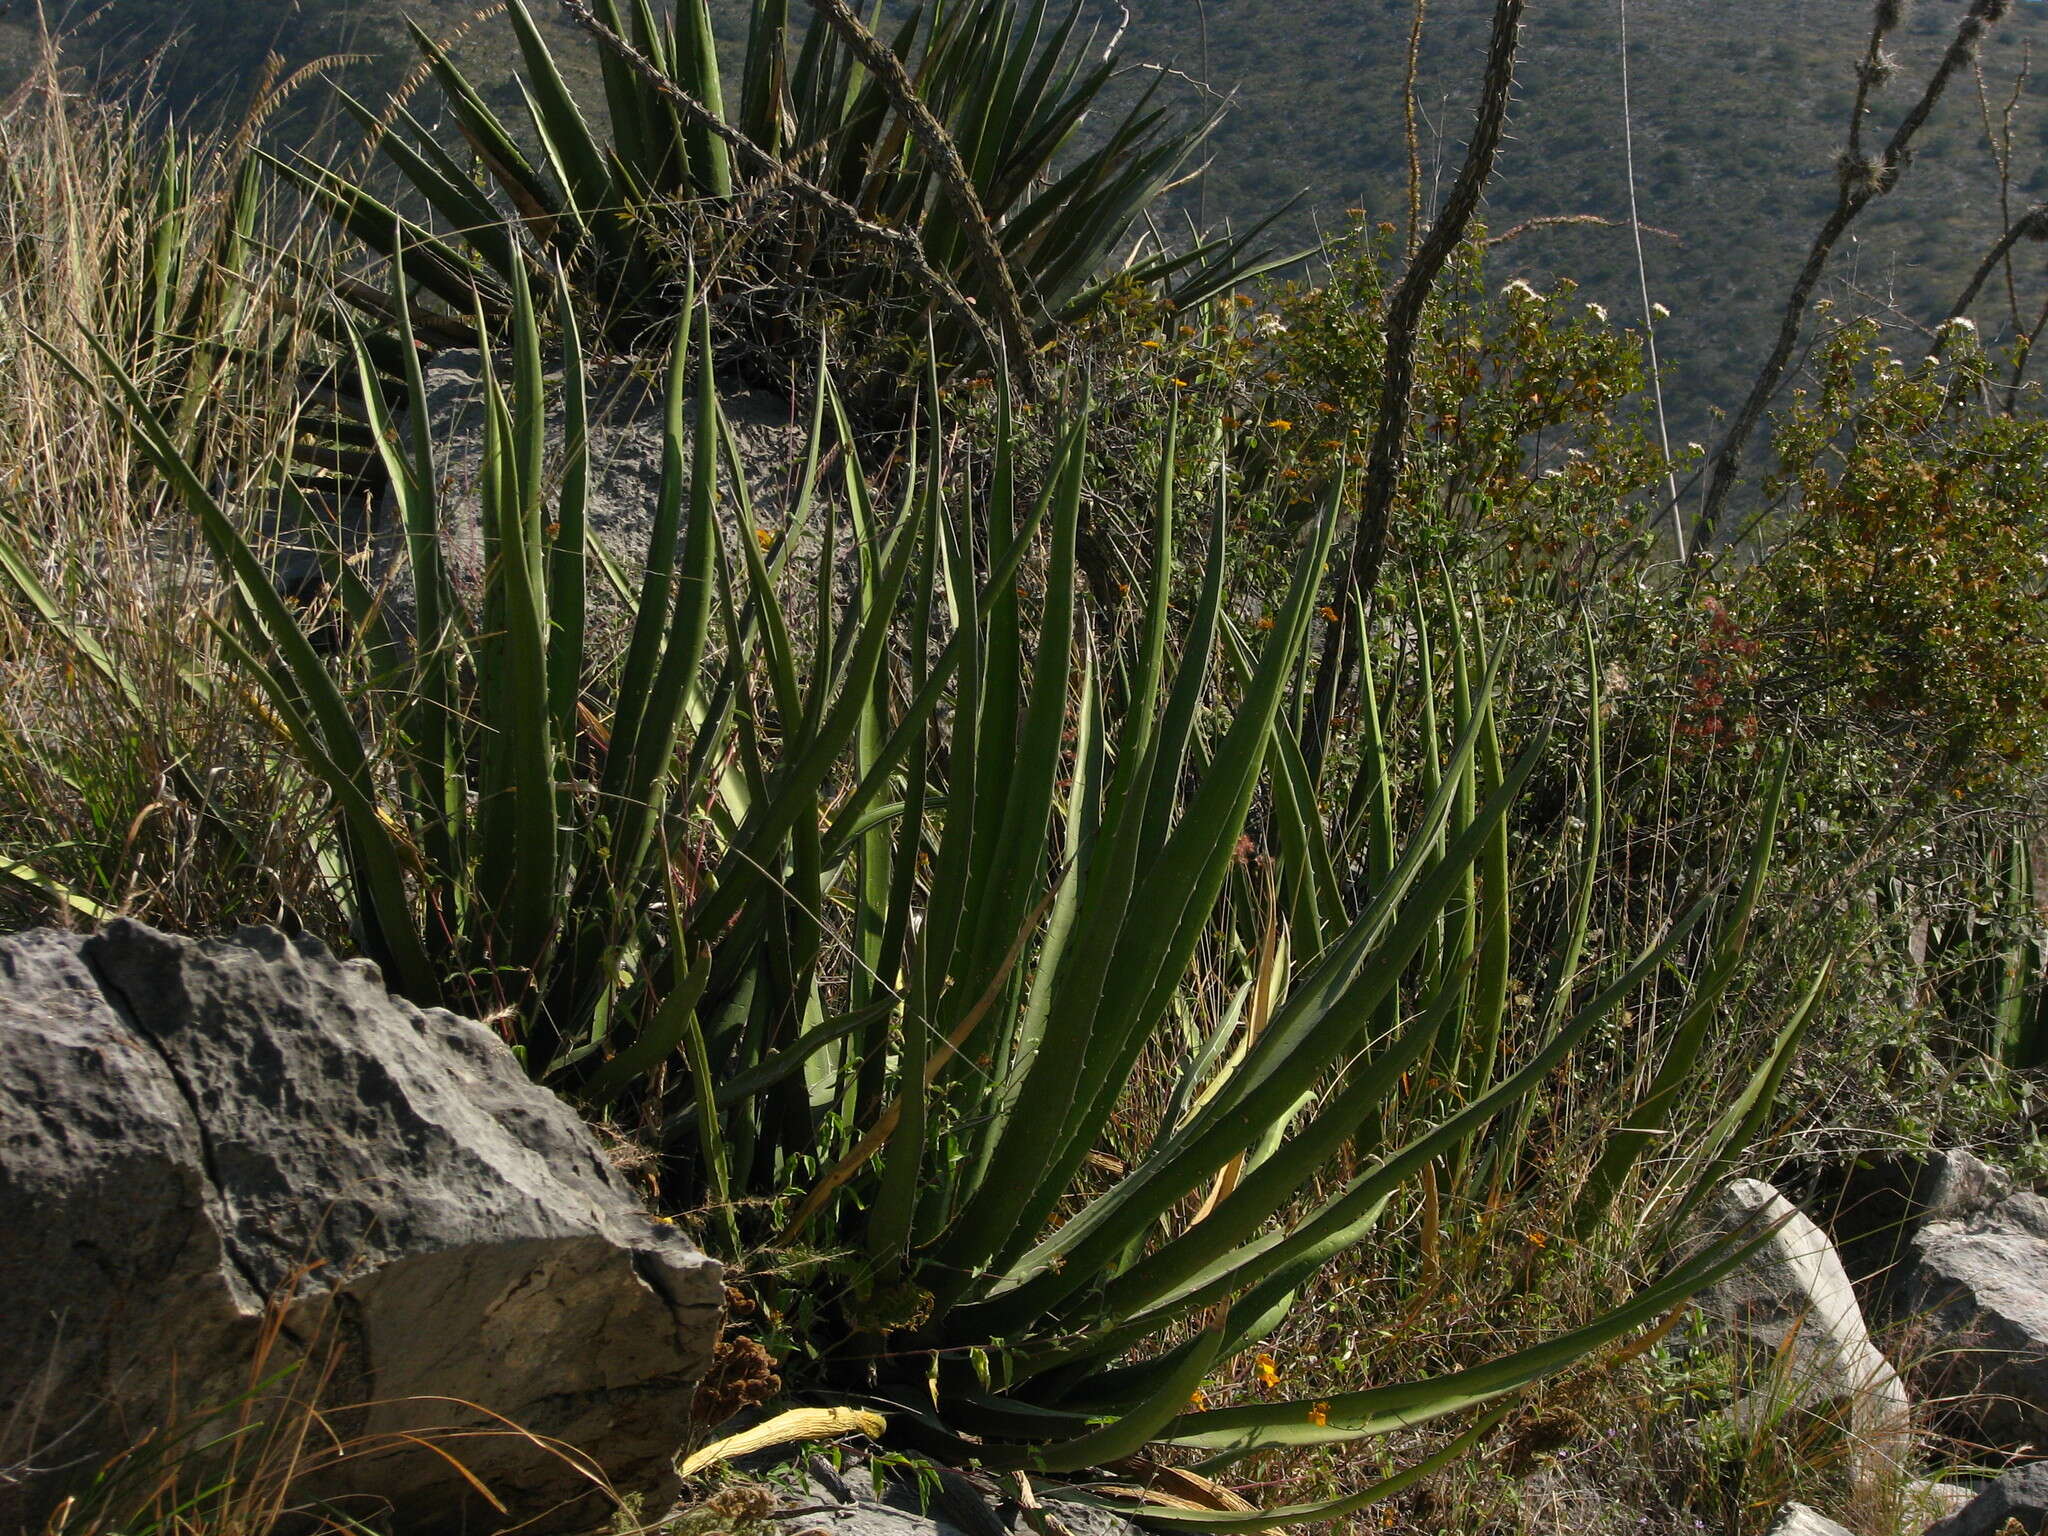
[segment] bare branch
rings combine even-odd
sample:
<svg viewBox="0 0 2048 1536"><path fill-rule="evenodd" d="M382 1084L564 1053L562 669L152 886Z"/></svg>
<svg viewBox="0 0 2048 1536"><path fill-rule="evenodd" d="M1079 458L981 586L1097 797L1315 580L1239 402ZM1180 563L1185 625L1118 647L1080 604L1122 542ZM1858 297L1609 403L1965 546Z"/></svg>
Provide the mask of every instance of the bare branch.
<svg viewBox="0 0 2048 1536"><path fill-rule="evenodd" d="M1909 157L1912 142L1931 115L1955 72L1971 61L1986 29L2003 14L2007 0L1973 0L1917 102L1897 125L1879 158L1868 162L1861 157L1860 125L1867 94L1881 80L1881 43L1887 17L1897 18L1894 0L1881 0L1878 21L1862 68L1849 145L1838 166L1838 202L1817 235L1805 263L1789 293L1774 346L1712 460L1710 478L1691 546L1703 550L1711 541L1738 472L1749 439L1785 373L1814 292L1837 243L1857 216L1872 202L1894 189Z"/></svg>
<svg viewBox="0 0 2048 1536"><path fill-rule="evenodd" d="M864 217L853 206L795 172L794 163L775 156L711 111L625 39L597 19L586 0L560 0L568 17L656 90L684 116L760 166L768 175L750 190L767 193L781 188L846 222L863 235L900 252L930 292L977 332L993 359L1002 356L1002 344L992 327L960 289L931 263L916 232L879 224Z"/></svg>
<svg viewBox="0 0 2048 1536"><path fill-rule="evenodd" d="M1000 323L1028 388L1035 388L1035 351L1030 327L1007 259L949 134L920 96L895 53L873 35L843 0L810 0L814 10L837 32L883 87L932 162L967 235L971 251L997 301Z"/></svg>
<svg viewBox="0 0 2048 1536"><path fill-rule="evenodd" d="M1414 353L1424 309L1444 266L1463 239L1493 171L1511 103L1525 0L1497 0L1477 113L1465 158L1440 214L1410 262L1388 305L1381 384L1361 506L1347 562L1332 600L1339 618L1326 629L1308 748L1312 772L1318 766L1329 720L1348 683L1361 637L1352 636L1353 614L1369 602L1384 558L1389 522L1404 460L1414 373Z"/></svg>
<svg viewBox="0 0 2048 1536"><path fill-rule="evenodd" d="M1966 313L1990 276L2008 256L2013 246L2023 239L2038 241L2048 240L2048 203L2034 207L2011 224L1989 250L1936 329L1928 354L1929 359L1939 356L1954 331L1954 323Z"/></svg>
<svg viewBox="0 0 2048 1536"><path fill-rule="evenodd" d="M1498 234L1488 236L1483 243L1488 248L1507 243L1542 229L1564 226L1591 226L1628 229L1630 221L1583 213L1579 214L1540 216L1521 221ZM1670 230L1644 224L1639 227L1645 233L1666 239L1682 246L1685 242L1682 236Z"/></svg>

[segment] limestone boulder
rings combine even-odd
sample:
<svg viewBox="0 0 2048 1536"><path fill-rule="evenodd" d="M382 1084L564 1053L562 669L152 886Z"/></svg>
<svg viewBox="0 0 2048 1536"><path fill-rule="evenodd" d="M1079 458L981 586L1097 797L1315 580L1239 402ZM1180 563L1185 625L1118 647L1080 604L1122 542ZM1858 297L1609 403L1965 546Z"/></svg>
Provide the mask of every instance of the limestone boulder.
<svg viewBox="0 0 2048 1536"><path fill-rule="evenodd" d="M1900 1377L1872 1339L1859 1301L1832 1241L1816 1224L1772 1186L1754 1179L1732 1181L1717 1203L1709 1224L1724 1241L1770 1229L1769 1239L1739 1269L1699 1297L1700 1306L1784 1373L1772 1386L1788 1402L1738 1404L1738 1410L1772 1414L1784 1405L1813 1411L1842 1407L1854 1449L1849 1471L1852 1482L1871 1488L1893 1479L1910 1464L1913 1451L1912 1406Z"/></svg>
<svg viewBox="0 0 2048 1536"><path fill-rule="evenodd" d="M0 1529L34 1527L55 1501L140 1439L166 1448L221 1406L278 1426L323 1413L303 1474L304 1491L368 1515L383 1509L400 1532L479 1531L528 1520L541 1532L602 1519L598 1482L659 1499L673 1486L672 1457L719 1328L722 1270L672 1227L647 1216L574 1112L528 1079L503 1042L479 1024L392 998L367 962L339 962L318 943L261 929L199 943L119 920L93 936L42 930L0 940L0 1289Z"/></svg>
<svg viewBox="0 0 2048 1536"><path fill-rule="evenodd" d="M644 366L594 360L587 375L589 480L585 514L590 533L630 578L645 562L663 476L666 432L665 380ZM485 434L483 355L476 350L455 349L439 353L423 372L429 426L435 447L437 508L442 520L442 556L459 591L480 585L484 565L481 503ZM754 390L721 397L755 526L741 528L739 492L728 464L721 456L719 516L726 540L755 536L757 528L779 529L800 475L810 418L790 400ZM395 496L387 492L369 538L373 579L402 625L409 624L412 602L403 559L403 530ZM551 376L544 462L551 507L565 452L565 425L554 400L560 376ZM592 613L599 620L619 607L606 580L592 575ZM816 570L816 550L800 546L789 568L792 582L806 581ZM502 386L510 379L511 360L494 362Z"/></svg>
<svg viewBox="0 0 2048 1536"><path fill-rule="evenodd" d="M1953 1216L1923 1222L1912 1234L1909 1259L1900 1278L1902 1311L1918 1320L1925 1331L1926 1371L1952 1417L1960 1418L1972 1434L1991 1444L2013 1447L2048 1433L2048 1200L2030 1192L2016 1192Z"/></svg>
<svg viewBox="0 0 2048 1536"><path fill-rule="evenodd" d="M2048 1524L2048 1462L2032 1462L2007 1471L1954 1514L1929 1528L1925 1536L2003 1536L2014 1522L2022 1536L2038 1536Z"/></svg>
<svg viewBox="0 0 2048 1536"><path fill-rule="evenodd" d="M1795 1501L1787 1504L1781 1509L1771 1528L1770 1536L1851 1536L1850 1532L1840 1524L1806 1505Z"/></svg>

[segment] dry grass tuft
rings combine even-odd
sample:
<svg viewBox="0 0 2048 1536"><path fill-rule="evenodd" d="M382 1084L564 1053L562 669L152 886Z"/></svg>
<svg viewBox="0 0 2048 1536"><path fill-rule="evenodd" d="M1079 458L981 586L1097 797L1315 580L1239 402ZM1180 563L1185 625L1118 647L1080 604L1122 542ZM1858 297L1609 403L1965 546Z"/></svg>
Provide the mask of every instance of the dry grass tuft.
<svg viewBox="0 0 2048 1536"><path fill-rule="evenodd" d="M10 683L0 695L0 923L79 922L117 911L197 932L254 920L296 922L321 888L301 824L316 808L279 751L265 710L221 681L215 584L177 508L104 401L65 372L58 355L90 368L87 333L103 341L172 420L211 479L237 486L294 419L301 337L287 293L318 238L246 182L248 136L174 139L78 90L52 40L0 114L0 351L9 379L0 401L0 518L62 621L94 639L108 665L93 670L22 604L0 606L0 656Z"/></svg>

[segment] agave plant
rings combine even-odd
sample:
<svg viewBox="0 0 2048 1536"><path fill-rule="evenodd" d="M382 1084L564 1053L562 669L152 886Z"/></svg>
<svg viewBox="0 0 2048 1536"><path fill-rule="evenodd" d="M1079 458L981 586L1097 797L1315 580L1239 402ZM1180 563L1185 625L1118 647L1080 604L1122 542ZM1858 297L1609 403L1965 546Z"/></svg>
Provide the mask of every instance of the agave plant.
<svg viewBox="0 0 2048 1536"><path fill-rule="evenodd" d="M690 218L727 210L748 221L797 185L809 190L748 254L775 274L774 292L884 315L891 334L922 336L930 319L942 358L989 360L970 344L1021 301L1023 333L1004 337L1011 350L1026 348L1097 302L1113 280L1159 283L1175 304L1194 304L1258 269L1248 252L1260 228L1171 251L1133 237L1160 196L1188 167L1216 117L1184 124L1157 97L1160 75L1104 130L1077 144L1081 120L1106 108L1118 61L1086 47L1079 4L1056 20L1044 0L986 0L916 7L888 43L918 100L945 131L1001 255L992 268L900 100L816 13L794 37L788 0L752 4L737 91L725 88L707 0L682 0L661 20L647 0L594 0L569 7L620 48L601 47L605 128L578 102L525 0L510 0L505 12L520 49L525 122L506 123L441 45L415 23L412 35L481 174L476 176L400 102L381 117L348 103L443 233L402 217L358 179L302 160L284 169L369 247L388 256L403 242L413 280L466 316L478 291L489 313L509 307L516 268L560 264L604 319L608 342L632 347L676 312ZM692 103L731 131L722 137L678 101ZM906 234L918 257L902 258Z"/></svg>
<svg viewBox="0 0 2048 1536"><path fill-rule="evenodd" d="M887 509L876 500L829 390L821 389L798 501L771 545L720 536L718 456L727 452L701 304L670 369L665 477L622 657L601 665L586 638L594 547L585 526L585 369L573 320L561 333L565 462L549 474L541 330L521 266L513 266L510 380L487 373L482 501L488 558L480 592L456 591L441 556L435 449L416 367L409 439L376 422L404 515L418 623L401 636L342 562L335 578L365 641L357 664L320 655L230 516L110 357L123 410L196 517L230 581L234 652L332 803L336 869L364 946L412 998L497 1010L531 1070L599 1107L626 1106L692 1174L734 1250L832 1243L789 1271L779 1308L804 1320L808 1360L788 1367L805 1390L879 1407L914 1444L991 1467L1074 1472L1160 1444L1230 1458L1381 1435L1496 1402L1659 1316L1733 1260L1711 1252L1571 1333L1442 1377L1194 1412L1204 1377L1278 1328L1314 1276L1358 1244L1432 1170L1512 1157L1516 1118L1590 1034L1645 985L1689 971L1685 1035L1729 984L1773 838L1774 792L1733 897L1708 893L1634 962L1588 974L1586 915L1600 864L1600 775L1586 776L1585 840L1553 900L1547 988L1527 1032L1503 1027L1517 921L1510 813L1549 746L1540 720L1508 759L1500 744L1500 646L1461 632L1448 645L1450 709L1398 814L1377 698L1362 698L1363 766L1338 816L1325 816L1296 738L1297 686L1334 519L1324 517L1268 630L1242 634L1224 602L1228 517L1212 508L1200 591L1172 591L1181 486L1172 428L1161 446L1142 629L1126 654L1097 648L1076 595L1076 533L1088 475L1086 405L1064 427L1044 491L1023 498L1005 421L988 474L962 478L939 461L935 398ZM807 635L779 597L778 567L814 521L829 552L842 514L860 554L853 592L816 591ZM1483 1414L1430 1459L1332 1503L1241 1513L1148 1511L1165 1524L1236 1530L1349 1513L1467 1450L1493 1421ZM1675 1114L1668 1073L1690 1071L1683 1039L1599 1167L1605 1191ZM1789 1029L1705 1150L1723 1154L1755 1130L1798 1033ZM1143 1148L1106 1188L1089 1165L1116 1128ZM1260 900L1243 849L1263 845L1277 884ZM821 485L822 446L838 434L838 486ZM1181 1041L1166 1078L1148 1046ZM1718 939L1688 947L1718 906Z"/></svg>

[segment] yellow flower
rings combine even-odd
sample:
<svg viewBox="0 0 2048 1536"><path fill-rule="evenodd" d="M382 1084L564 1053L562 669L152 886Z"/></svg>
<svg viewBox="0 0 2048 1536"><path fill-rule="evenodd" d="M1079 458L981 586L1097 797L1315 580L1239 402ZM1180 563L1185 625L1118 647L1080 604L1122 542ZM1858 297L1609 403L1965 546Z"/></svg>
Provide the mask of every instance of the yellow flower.
<svg viewBox="0 0 2048 1536"><path fill-rule="evenodd" d="M1532 1229L1526 1235L1529 1244L1534 1248L1541 1249L1547 1247L1550 1240L1547 1233L1539 1229Z"/></svg>
<svg viewBox="0 0 2048 1536"><path fill-rule="evenodd" d="M1160 340L1148 338L1141 341L1140 345L1147 348L1156 349L1162 348L1163 344Z"/></svg>
<svg viewBox="0 0 2048 1536"><path fill-rule="evenodd" d="M771 549L775 542L775 535L771 530L764 528L756 528L755 535L758 543L764 551Z"/></svg>
<svg viewBox="0 0 2048 1536"><path fill-rule="evenodd" d="M1207 1401L1205 1393L1199 1387L1191 1395L1188 1401L1188 1410L1192 1412L1205 1412L1207 1408Z"/></svg>
<svg viewBox="0 0 2048 1536"><path fill-rule="evenodd" d="M1291 430L1292 424L1291 420L1275 418L1264 423L1268 428L1281 431Z"/></svg>
<svg viewBox="0 0 2048 1536"><path fill-rule="evenodd" d="M1326 1426L1328 1421L1329 1405L1327 1401L1317 1401L1310 1407L1308 1417L1310 1422L1319 1427Z"/></svg>
<svg viewBox="0 0 2048 1536"><path fill-rule="evenodd" d="M1262 1386L1270 1390L1276 1388L1279 1383L1279 1376L1275 1362L1270 1355L1262 1353L1256 1356L1254 1363L1256 1373Z"/></svg>

